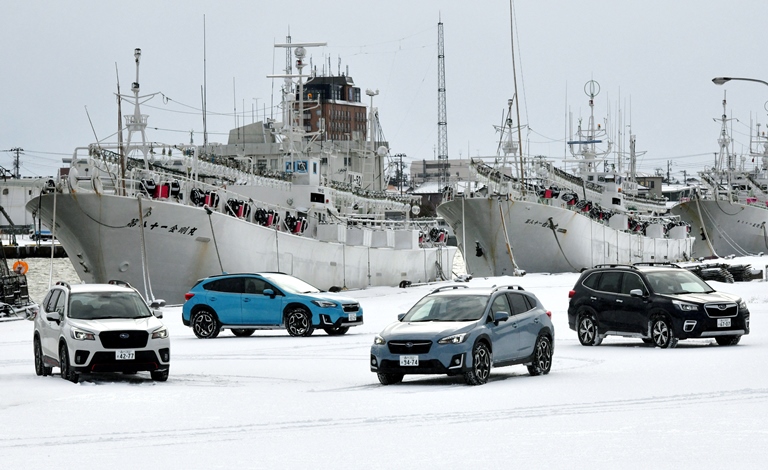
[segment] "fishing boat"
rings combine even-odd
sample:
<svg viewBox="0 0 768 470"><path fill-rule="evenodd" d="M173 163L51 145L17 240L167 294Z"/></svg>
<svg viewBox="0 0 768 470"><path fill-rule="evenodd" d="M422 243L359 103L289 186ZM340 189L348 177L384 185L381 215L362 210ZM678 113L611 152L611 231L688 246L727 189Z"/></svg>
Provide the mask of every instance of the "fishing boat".
<svg viewBox="0 0 768 470"><path fill-rule="evenodd" d="M609 162L607 157L612 150L612 142L605 128L594 122L594 100L599 92L599 85L591 80L584 89L589 97L590 117L585 127L580 120L576 133L568 144L576 170L568 172L541 157L524 159L520 140L520 129L514 130L511 99L499 146L501 154L491 163L474 159L471 165L477 175L474 182L458 182L447 187L444 202L438 206L437 213L447 221L455 233L469 273L476 276L518 275L527 272L574 272L600 264L630 264L640 262L672 262L690 259L694 239L689 234L690 227L678 218L669 214L664 200L643 197L635 177L635 136L630 137L630 170L628 174Z"/></svg>
<svg viewBox="0 0 768 470"><path fill-rule="evenodd" d="M700 172L701 183L692 199L673 207L672 212L691 225L693 233L697 235L694 245L694 256L707 258L716 257L753 255L768 252L768 174L768 138L758 130L750 138L750 153L752 168L747 167L747 156L737 156L732 149L732 140L728 130L728 119L726 113L726 102L724 98L720 134L718 139L719 151L715 165Z"/></svg>
<svg viewBox="0 0 768 470"><path fill-rule="evenodd" d="M153 95L140 96L139 79L140 49L135 49L136 76L131 95L118 95L133 105L133 112L125 115L127 140L111 144L100 143L77 149L58 178L47 183L26 207L47 225L66 250L80 278L87 282L126 281L143 291L148 298L181 304L188 289L203 277L226 272L279 271L297 276L322 289L364 288L368 286L396 285L445 279L450 276L456 248L447 246L432 222L411 217L419 211L412 197L386 192L385 162L390 150L381 136L377 110L361 103L361 91L348 74L304 74L306 49L323 43L288 43L274 45L285 49L287 58L286 74L270 77L283 79L282 121L268 119L231 130L227 144L165 145L146 140L147 117L139 106ZM371 98L378 92L366 91Z"/></svg>

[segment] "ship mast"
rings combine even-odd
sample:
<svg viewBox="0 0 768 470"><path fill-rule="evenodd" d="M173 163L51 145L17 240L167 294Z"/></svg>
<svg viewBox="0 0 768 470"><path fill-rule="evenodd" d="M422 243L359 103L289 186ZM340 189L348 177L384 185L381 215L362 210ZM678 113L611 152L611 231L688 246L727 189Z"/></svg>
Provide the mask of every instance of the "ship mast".
<svg viewBox="0 0 768 470"><path fill-rule="evenodd" d="M438 170L439 172L438 181L441 188L448 183L445 173L448 157L447 130L446 86L445 81L444 48L443 24L439 16L438 29L438 156Z"/></svg>

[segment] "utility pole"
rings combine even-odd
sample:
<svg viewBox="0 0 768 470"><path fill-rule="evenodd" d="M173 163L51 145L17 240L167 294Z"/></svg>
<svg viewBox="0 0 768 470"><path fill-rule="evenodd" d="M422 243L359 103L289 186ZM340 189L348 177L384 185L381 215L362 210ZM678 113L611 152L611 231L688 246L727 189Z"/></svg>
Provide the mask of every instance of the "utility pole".
<svg viewBox="0 0 768 470"><path fill-rule="evenodd" d="M667 165L667 183L668 185L671 181L670 180L671 167L672 161L670 160L668 160Z"/></svg>
<svg viewBox="0 0 768 470"><path fill-rule="evenodd" d="M446 88L445 81L444 48L443 23L439 17L438 28L438 152L437 156L438 160L438 180L442 191L444 172L444 165L447 164L448 155L447 132Z"/></svg>
<svg viewBox="0 0 768 470"><path fill-rule="evenodd" d="M17 179L21 178L20 177L20 157L24 150L24 149L18 147L7 150L1 150L4 152L15 153L13 167L13 171L12 176Z"/></svg>

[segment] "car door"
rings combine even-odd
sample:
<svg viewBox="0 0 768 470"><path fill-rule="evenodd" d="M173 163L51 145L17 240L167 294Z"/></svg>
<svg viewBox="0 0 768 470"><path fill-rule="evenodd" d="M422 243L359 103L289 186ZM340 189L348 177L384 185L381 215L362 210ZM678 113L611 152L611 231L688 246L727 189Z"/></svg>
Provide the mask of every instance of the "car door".
<svg viewBox="0 0 768 470"><path fill-rule="evenodd" d="M493 321L494 315L499 312L505 312L511 316L511 310L506 296L502 292L492 300L488 321L488 325L492 340L493 361L496 363L508 361L514 359L514 353L517 348L517 337L514 324L509 320L495 324Z"/></svg>
<svg viewBox="0 0 768 470"><path fill-rule="evenodd" d="M55 289L51 291L51 295L46 298L43 304L43 311L38 314L42 316L39 321L40 329L41 348L44 355L58 359L58 341L60 336L61 326L61 322L49 321L46 316L49 313L57 312L57 308L59 297L64 297L62 289ZM63 312L63 303L62 308L61 312Z"/></svg>
<svg viewBox="0 0 768 470"><path fill-rule="evenodd" d="M620 271L605 271L601 275L593 296L597 298L594 303L597 314L597 318L601 331L616 331L619 327L619 323L620 319L617 315L617 307L621 282L623 273Z"/></svg>
<svg viewBox="0 0 768 470"><path fill-rule="evenodd" d="M267 281L259 277L254 276L244 278L244 292L241 305L243 324L250 325L279 325L282 323L283 301L284 297L281 291ZM263 294L265 289L271 289L274 294L270 295Z"/></svg>
<svg viewBox="0 0 768 470"><path fill-rule="evenodd" d="M617 302L617 306L615 315L617 323L621 326L621 331L633 333L646 333L648 326L646 312L648 308L648 289L640 276L635 273L624 273L622 281L621 292L618 297ZM631 297L630 290L640 289L643 293L643 297Z"/></svg>
<svg viewBox="0 0 768 470"><path fill-rule="evenodd" d="M513 358L516 359L528 357L533 353L534 346L541 326L539 316L539 314L532 304L529 298L525 294L518 292L511 292L507 294L512 310L512 315L510 319L515 329L516 337L516 348Z"/></svg>
<svg viewBox="0 0 768 470"><path fill-rule="evenodd" d="M238 325L242 324L242 315L241 311L242 297L244 289L244 278L241 276L234 276L214 280L204 285L204 288L207 292L207 303L216 313L221 323L225 325Z"/></svg>

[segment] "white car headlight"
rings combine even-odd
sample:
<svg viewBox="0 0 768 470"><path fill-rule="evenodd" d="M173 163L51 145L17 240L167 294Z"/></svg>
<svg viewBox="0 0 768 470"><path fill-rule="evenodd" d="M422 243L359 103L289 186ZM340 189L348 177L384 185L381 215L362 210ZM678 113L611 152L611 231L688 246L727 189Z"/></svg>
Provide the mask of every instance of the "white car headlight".
<svg viewBox="0 0 768 470"><path fill-rule="evenodd" d="M374 339L374 344L377 345L382 345L386 343L386 342L381 336L377 335L376 335Z"/></svg>
<svg viewBox="0 0 768 470"><path fill-rule="evenodd" d="M324 300L312 300L312 303L322 308L326 308L335 307L337 306L337 304L333 302Z"/></svg>
<svg viewBox="0 0 768 470"><path fill-rule="evenodd" d="M164 326L153 332L151 338L154 339L163 339L168 337L168 330Z"/></svg>
<svg viewBox="0 0 768 470"><path fill-rule="evenodd" d="M72 337L76 340L82 341L89 340L95 340L95 334L91 332L77 328L72 328L71 333Z"/></svg>
<svg viewBox="0 0 768 470"><path fill-rule="evenodd" d="M467 334L468 333L457 334L448 336L443 338L438 341L438 344L455 344L462 343L466 340Z"/></svg>
<svg viewBox="0 0 768 470"><path fill-rule="evenodd" d="M683 311L689 312L690 311L697 311L698 309L698 305L694 304L687 303L679 301L673 300L672 302L677 309Z"/></svg>

